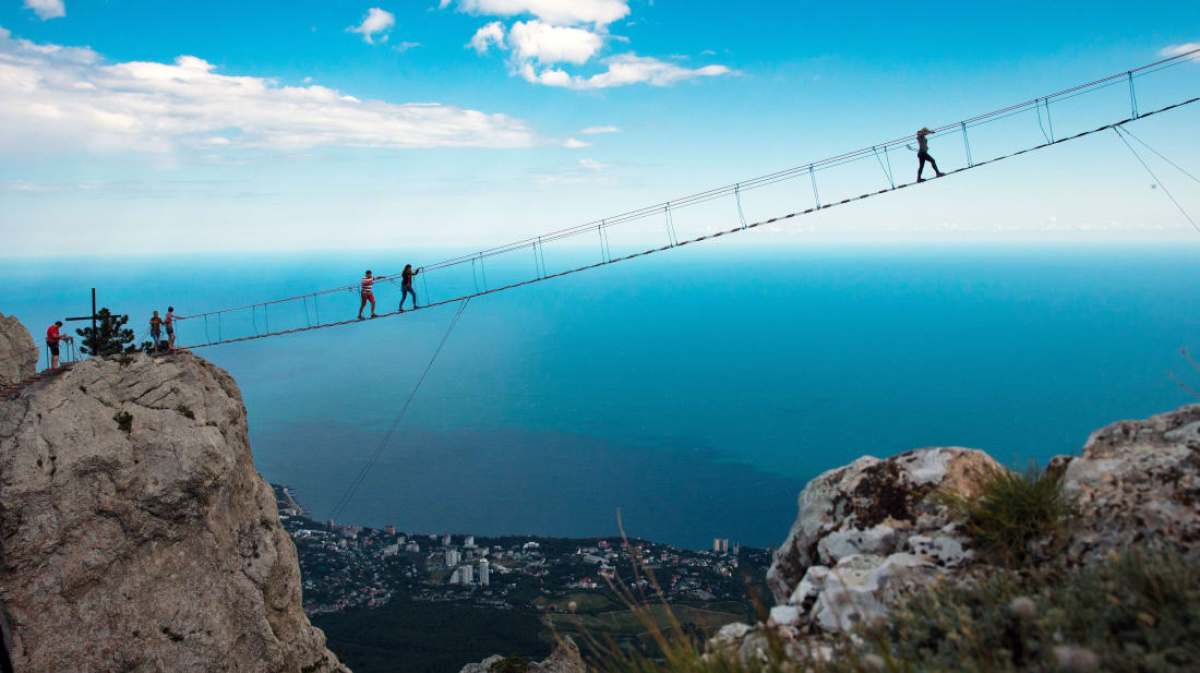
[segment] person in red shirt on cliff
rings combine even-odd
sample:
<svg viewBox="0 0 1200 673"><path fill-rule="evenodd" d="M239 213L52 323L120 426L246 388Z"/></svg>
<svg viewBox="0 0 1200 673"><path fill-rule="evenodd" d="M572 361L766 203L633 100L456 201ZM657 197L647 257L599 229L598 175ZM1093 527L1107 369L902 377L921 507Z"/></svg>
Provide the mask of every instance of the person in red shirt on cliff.
<svg viewBox="0 0 1200 673"><path fill-rule="evenodd" d="M363 319L362 313L365 306L369 302L371 306L371 318L377 317L375 310L376 301L373 292L373 285L374 281L386 278L386 276L381 276L373 277L371 270L367 270L361 281L361 287L360 291L361 299L360 308L358 314L359 321Z"/></svg>
<svg viewBox="0 0 1200 673"><path fill-rule="evenodd" d="M56 369L60 367L60 342L65 341L73 341L72 337L60 334L60 329L63 325L62 321L57 321L47 329L46 343L50 350L52 358L51 365L51 369Z"/></svg>

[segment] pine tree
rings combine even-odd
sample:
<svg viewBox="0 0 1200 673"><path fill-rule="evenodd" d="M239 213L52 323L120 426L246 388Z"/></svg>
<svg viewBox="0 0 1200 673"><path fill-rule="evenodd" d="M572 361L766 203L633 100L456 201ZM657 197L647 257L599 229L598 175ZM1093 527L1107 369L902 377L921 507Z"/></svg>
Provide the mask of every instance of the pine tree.
<svg viewBox="0 0 1200 673"><path fill-rule="evenodd" d="M129 316L113 314L108 308L101 308L97 314L97 335L93 340L93 331L91 327L76 330L77 335L82 338L81 351L87 355L108 355L126 352L136 352L139 348L133 345L135 335L133 330L123 327L129 322Z"/></svg>

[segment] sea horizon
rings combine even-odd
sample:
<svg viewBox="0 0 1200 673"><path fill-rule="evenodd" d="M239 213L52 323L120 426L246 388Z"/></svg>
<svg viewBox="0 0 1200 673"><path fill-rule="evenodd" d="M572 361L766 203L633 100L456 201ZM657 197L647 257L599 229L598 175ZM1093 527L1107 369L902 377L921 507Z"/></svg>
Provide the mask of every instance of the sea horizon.
<svg viewBox="0 0 1200 673"><path fill-rule="evenodd" d="M472 301L401 425L338 521L408 530L566 537L614 536L619 508L629 535L698 550L717 536L757 547L776 547L787 534L801 487L819 473L871 454L881 458L925 445L962 445L986 450L1002 462L1016 463L1079 450L1089 432L1110 422L1167 411L1190 400L1166 372L1191 373L1177 349L1195 342L1200 322L1165 286L1185 297L1200 289L1191 246L949 245L896 249L885 246L746 248L715 243L616 265ZM377 446L446 330L455 310L450 306L354 325L195 351L236 376L248 407L255 462L268 481L295 486L315 518L324 520ZM366 254L258 256L253 287L245 285L245 256L102 258L85 267L34 259L0 269L0 310L18 316L37 338L54 317L86 314L88 287L99 287L100 304L128 314L140 333L151 309L174 305L181 315L355 283ZM353 317L358 300L349 292L321 306L326 315ZM385 285L378 291L381 309L393 310L399 290ZM180 343L201 339L199 324L182 322Z"/></svg>

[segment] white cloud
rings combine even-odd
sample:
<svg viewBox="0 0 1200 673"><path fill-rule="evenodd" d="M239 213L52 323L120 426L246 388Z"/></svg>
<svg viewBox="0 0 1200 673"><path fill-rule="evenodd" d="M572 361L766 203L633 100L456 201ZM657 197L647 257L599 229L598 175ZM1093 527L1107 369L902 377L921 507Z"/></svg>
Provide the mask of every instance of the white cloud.
<svg viewBox="0 0 1200 673"><path fill-rule="evenodd" d="M57 46L16 39L0 28L0 151L42 152L87 150L168 152L184 146L297 150L323 146L404 148L461 146L484 147L526 147L537 140L523 120L435 103L394 103L359 99L319 85L281 86L272 79L219 74L214 66L195 56L180 56L174 63L140 62L107 63L91 49Z"/></svg>
<svg viewBox="0 0 1200 673"><path fill-rule="evenodd" d="M721 65L711 65L696 69L685 68L650 57L640 57L632 52L607 58L603 62L607 67L607 71L588 77L572 76L561 70L546 70L538 73L531 67L523 68L520 72L528 81L545 85L563 87L580 90L597 89L643 83L655 86L668 86L688 79L726 75L732 72L728 67Z"/></svg>
<svg viewBox="0 0 1200 673"><path fill-rule="evenodd" d="M563 147L571 149L576 149L588 147L592 146L592 143L585 142L574 138L570 138L563 143Z"/></svg>
<svg viewBox="0 0 1200 673"><path fill-rule="evenodd" d="M617 133L621 130L615 126L597 126L595 127L589 127L580 131L581 134L586 134L590 135L595 134L602 134Z"/></svg>
<svg viewBox="0 0 1200 673"><path fill-rule="evenodd" d="M627 43L629 39L608 34L609 23L628 15L630 9L627 0L441 0L439 7L444 8L455 2L461 11L505 17L532 14L536 19L515 22L509 27L502 21L492 21L478 29L467 45L483 55L493 47L508 52L509 75L519 75L528 82L547 86L583 90L644 83L656 86L666 86L688 79L729 74L731 69L720 64L691 69L651 57L642 57L632 52L611 56L601 62L607 67L604 71L590 76L574 74L563 69L559 64L585 65L597 58L607 41Z"/></svg>
<svg viewBox="0 0 1200 673"><path fill-rule="evenodd" d="M65 17L66 14L63 0L24 0L24 7L33 11L42 20Z"/></svg>
<svg viewBox="0 0 1200 673"><path fill-rule="evenodd" d="M402 53L409 50L423 45L421 44L423 43L417 42L404 41L392 47L393 50L399 53Z"/></svg>
<svg viewBox="0 0 1200 673"><path fill-rule="evenodd" d="M575 64L584 64L603 47L603 37L586 29L556 26L533 20L528 22L516 22L509 31L507 41L514 58L520 61L536 61L542 64L565 62Z"/></svg>
<svg viewBox="0 0 1200 673"><path fill-rule="evenodd" d="M483 54L488 50L490 46L494 45L502 49L506 47L505 40L505 29L504 24L498 21L494 21L489 23L478 29L467 45L475 49L477 53Z"/></svg>
<svg viewBox="0 0 1200 673"><path fill-rule="evenodd" d="M611 168L611 164L600 162L593 159L580 159L579 162L580 167L588 170L597 171L607 170L607 169Z"/></svg>
<svg viewBox="0 0 1200 673"><path fill-rule="evenodd" d="M395 26L395 14L377 7L371 7L359 26L348 27L346 31L361 34L365 42L369 44L374 44L375 36L382 35L380 42L386 42L389 37L388 32Z"/></svg>
<svg viewBox="0 0 1200 673"><path fill-rule="evenodd" d="M630 10L628 3L624 0L458 0L457 5L460 10L474 14L507 17L522 15L531 15L547 23L558 25L592 24L596 26L605 26L629 14ZM439 7L444 8L450 5L452 0L441 0Z"/></svg>
<svg viewBox="0 0 1200 673"><path fill-rule="evenodd" d="M1177 56L1194 51L1200 50L1200 43L1183 43L1185 44L1171 45L1160 50L1160 56L1169 57Z"/></svg>

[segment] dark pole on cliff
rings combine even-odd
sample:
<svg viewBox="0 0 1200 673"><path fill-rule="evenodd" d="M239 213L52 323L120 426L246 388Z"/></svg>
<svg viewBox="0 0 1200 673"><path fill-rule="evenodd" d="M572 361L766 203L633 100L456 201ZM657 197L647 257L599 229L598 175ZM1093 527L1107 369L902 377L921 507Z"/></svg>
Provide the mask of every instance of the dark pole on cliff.
<svg viewBox="0 0 1200 673"><path fill-rule="evenodd" d="M96 298L96 288L91 288L91 316L73 317L64 318L67 321L72 321L91 320L93 330L90 347L93 358L98 355L98 334L97 321Z"/></svg>

